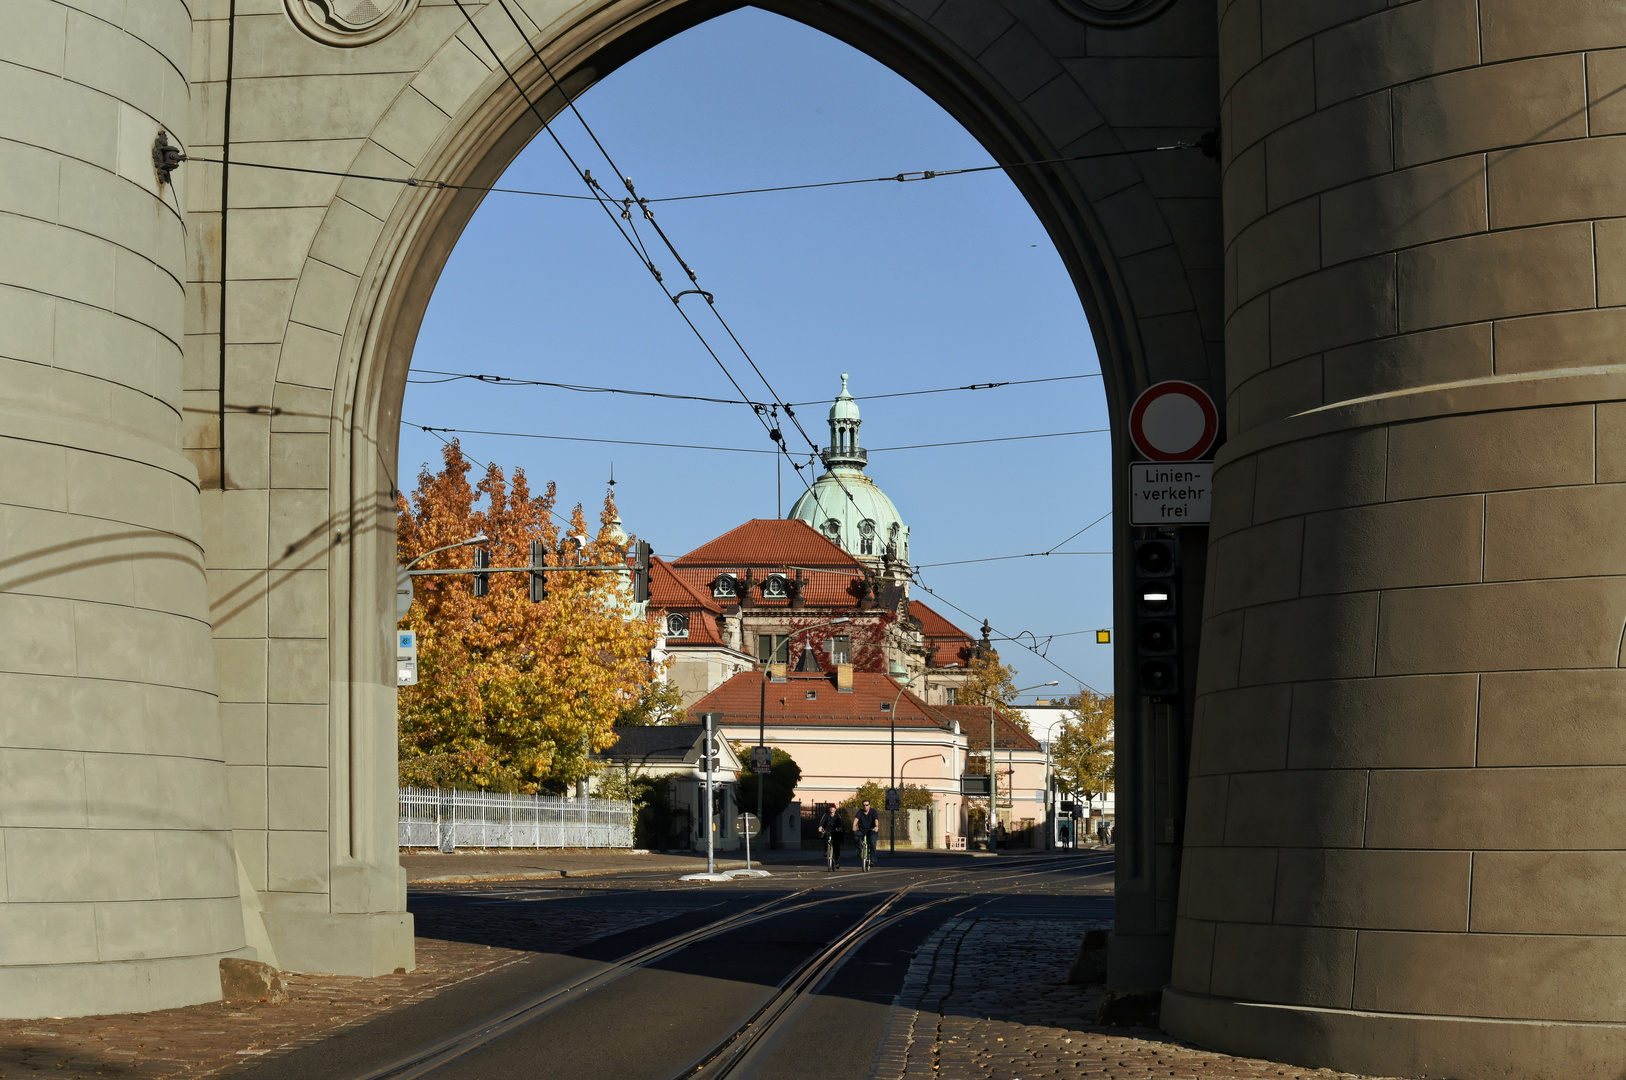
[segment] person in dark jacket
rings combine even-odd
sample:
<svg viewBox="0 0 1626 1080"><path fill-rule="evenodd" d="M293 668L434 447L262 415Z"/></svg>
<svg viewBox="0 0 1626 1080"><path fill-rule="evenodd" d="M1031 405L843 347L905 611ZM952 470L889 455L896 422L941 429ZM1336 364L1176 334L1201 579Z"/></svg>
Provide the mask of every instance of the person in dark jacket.
<svg viewBox="0 0 1626 1080"><path fill-rule="evenodd" d="M854 815L853 826L856 841L869 841L872 860L875 851L879 824L878 814L872 807L870 801L864 800L860 810Z"/></svg>
<svg viewBox="0 0 1626 1080"><path fill-rule="evenodd" d="M837 805L832 802L827 805L826 814L819 820L818 829L820 835L827 838L832 855L829 865L830 870L838 870L845 827L839 814Z"/></svg>

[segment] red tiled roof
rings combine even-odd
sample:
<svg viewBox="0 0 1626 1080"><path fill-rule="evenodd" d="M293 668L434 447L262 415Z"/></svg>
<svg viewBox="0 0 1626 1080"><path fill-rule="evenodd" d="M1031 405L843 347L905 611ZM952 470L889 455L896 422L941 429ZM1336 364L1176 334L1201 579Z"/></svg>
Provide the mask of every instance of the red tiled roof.
<svg viewBox="0 0 1626 1080"><path fill-rule="evenodd" d="M675 567L716 567L722 569L751 566L776 568L789 565L850 568L861 572L861 563L804 522L796 519L752 519L675 560Z"/></svg>
<svg viewBox="0 0 1626 1080"><path fill-rule="evenodd" d="M921 621L923 634L934 647L933 654L928 662L931 667L944 667L951 664L968 665L976 645L976 640L924 603L911 598L910 613Z"/></svg>
<svg viewBox="0 0 1626 1080"><path fill-rule="evenodd" d="M784 683L768 682L764 718L768 725L807 726L889 727L895 722L893 713L880 707L897 700L895 726L915 728L946 728L948 724L934 709L906 690L900 696L898 683L881 673L854 672L854 689L850 694L837 691L833 676L791 673ZM762 688L766 672L740 672L689 708L690 716L709 711L723 713L723 723L757 723L762 702ZM812 701L807 698L809 690L818 695Z"/></svg>
<svg viewBox="0 0 1626 1080"><path fill-rule="evenodd" d="M930 637L946 637L955 636L973 641L972 637L923 602L910 598L910 613L921 621L924 633Z"/></svg>
<svg viewBox="0 0 1626 1080"><path fill-rule="evenodd" d="M941 705L932 707L948 719L958 720L971 748L986 751L990 707L981 705ZM1041 745L1032 735L996 713L995 718L996 745L998 749L1042 750Z"/></svg>
<svg viewBox="0 0 1626 1080"><path fill-rule="evenodd" d="M658 557L652 557L650 571L650 598L649 605L651 610L677 610L698 608L720 614L722 609L707 592L703 591L675 572L670 564Z"/></svg>

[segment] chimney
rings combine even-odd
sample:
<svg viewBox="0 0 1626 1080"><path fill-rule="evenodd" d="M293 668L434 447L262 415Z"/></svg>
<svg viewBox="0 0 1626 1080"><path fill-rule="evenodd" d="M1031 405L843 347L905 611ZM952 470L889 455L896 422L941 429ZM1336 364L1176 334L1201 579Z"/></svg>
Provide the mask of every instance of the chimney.
<svg viewBox="0 0 1626 1080"><path fill-rule="evenodd" d="M782 663L774 663L769 665L768 669L770 682L782 683L787 681L787 665Z"/></svg>
<svg viewBox="0 0 1626 1080"><path fill-rule="evenodd" d="M853 667L851 663L835 665L836 683L837 691L843 693L852 693L854 688L854 682Z"/></svg>

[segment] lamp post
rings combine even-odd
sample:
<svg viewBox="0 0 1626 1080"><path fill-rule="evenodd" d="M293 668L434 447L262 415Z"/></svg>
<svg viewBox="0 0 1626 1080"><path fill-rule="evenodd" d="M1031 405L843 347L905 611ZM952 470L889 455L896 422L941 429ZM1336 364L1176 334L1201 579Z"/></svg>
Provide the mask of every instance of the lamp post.
<svg viewBox="0 0 1626 1080"><path fill-rule="evenodd" d="M928 760L934 757L942 763L946 762L946 757L941 753L935 754L923 755L908 759L898 767L898 783L900 802L901 806L901 790L904 771L909 763L919 760ZM931 827L931 822L928 817L927 828L927 846L930 847Z"/></svg>
<svg viewBox="0 0 1626 1080"><path fill-rule="evenodd" d="M989 702L990 720L990 744L988 753L989 797L989 815L988 826L990 853L997 853L997 774L996 751L996 724L997 712L993 705ZM1048 682L1018 689L1012 691L1013 696L1034 689L1058 686L1060 680L1053 680ZM982 696L987 703L987 691L982 691Z"/></svg>
<svg viewBox="0 0 1626 1080"><path fill-rule="evenodd" d="M411 569L424 558L440 552L487 542L488 538L485 533L479 533L469 539L435 548L421 554L398 569L397 582L398 612L398 622L405 617L410 605L413 592L412 579L410 573ZM406 596L406 608L400 607L400 598Z"/></svg>
<svg viewBox="0 0 1626 1080"><path fill-rule="evenodd" d="M850 623L851 617L842 616L823 623L797 629L788 634L786 638L786 663L788 671L790 651L790 640L798 634L834 625ZM765 748L765 709L766 689L769 679L769 673L764 671L764 677L760 686L759 705L759 748ZM753 773L756 777L757 801L757 816L760 829L762 820L764 781L760 778L763 774L755 772L755 765L753 761Z"/></svg>
<svg viewBox="0 0 1626 1080"><path fill-rule="evenodd" d="M889 790L898 788L896 758L896 725L895 720L898 702L905 691L913 682L917 676L911 675L900 684L899 690L888 712L890 733L889 772ZM896 811L889 808L889 852L895 852L895 825ZM899 800L901 805L901 791L899 791Z"/></svg>
<svg viewBox="0 0 1626 1080"><path fill-rule="evenodd" d="M1052 785L1052 770L1051 761L1052 733L1057 725L1068 723L1064 717L1053 721L1045 729L1046 737L1044 742L1045 752L1046 838L1046 848L1051 849L1054 843L1055 825L1054 803Z"/></svg>

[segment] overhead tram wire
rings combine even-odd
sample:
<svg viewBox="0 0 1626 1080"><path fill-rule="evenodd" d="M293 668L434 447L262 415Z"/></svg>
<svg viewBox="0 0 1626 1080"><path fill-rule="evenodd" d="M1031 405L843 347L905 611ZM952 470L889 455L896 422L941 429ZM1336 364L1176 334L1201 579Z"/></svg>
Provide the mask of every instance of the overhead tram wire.
<svg viewBox="0 0 1626 1080"><path fill-rule="evenodd" d="M500 431L420 425L403 419L402 424L433 434L440 433L448 434L612 444L755 454L783 454L792 457L788 449L769 449L661 442L547 434L532 432ZM874 453L1039 439L1105 433L1110 429L1090 429L1082 431L1047 433L872 448L867 448L867 453Z"/></svg>
<svg viewBox="0 0 1626 1080"><path fill-rule="evenodd" d="M443 377L432 379L417 379L409 377L407 381L413 384L436 385L465 380L491 385L543 387L585 393L603 393L768 408L774 403L632 389L603 387L528 379L484 373L453 372L435 369L415 368L416 373ZM958 386L854 396L854 400L863 401L964 391L977 391L998 388L1102 377L1098 372L1073 375L979 383ZM825 403L821 400L787 403L795 408Z"/></svg>
<svg viewBox="0 0 1626 1080"><path fill-rule="evenodd" d="M990 629L999 635L999 640L1010 641L1032 653L1069 678L1074 680L1082 687L1100 696L1107 696L1078 676L1070 672L1034 647L1027 645L1016 638L1001 634L998 630L990 625ZM986 619L980 620L974 615L945 598L922 582L916 574L914 584L946 605L970 619L988 624Z"/></svg>
<svg viewBox="0 0 1626 1080"><path fill-rule="evenodd" d="M890 175L649 198L642 200L651 204L736 197L748 195L885 183L910 183L950 176L1095 160L1182 149L1203 149L1196 143L1178 142L1157 146L943 170L912 170ZM278 164L250 162L188 155L183 160L240 167L388 183L441 190L482 192L574 201L596 201L595 196L488 185L462 184L425 178L388 176Z"/></svg>
<svg viewBox="0 0 1626 1080"><path fill-rule="evenodd" d="M680 301L665 284L660 270L655 266L638 234L628 206L624 215L632 234L622 227L621 220L608 197L585 169L580 166L495 48L475 21L462 0L453 0L469 27L474 31L544 130L588 189L589 193L631 249L667 299L671 300L676 311L742 398L747 396L735 377L682 307ZM505 3L499 0L501 7L573 113L592 136L590 129L550 67L535 48ZM754 410L758 420L778 446L783 449L783 439L761 414L760 410ZM602 153L604 149L596 136L591 137Z"/></svg>
<svg viewBox="0 0 1626 1080"><path fill-rule="evenodd" d="M791 405L779 394L716 305L714 294L701 286L697 273L683 257L656 218L648 202L639 196L628 174L620 168L579 110L573 98L565 90L552 68L542 56L509 7L508 0L497 0L499 6L526 44L529 50L577 120L591 139L606 162L621 181L627 192L627 199L621 201L623 215L636 235L636 227L632 219L632 206L636 204L669 253L682 269L697 292L704 298L713 316L772 397L775 414L781 408L815 455L819 454L820 448L807 432ZM743 397L747 397L701 333L683 310L680 300L689 290L674 295L665 286L651 260L645 257L645 264L686 322L701 340ZM777 424L770 424L759 406L753 410L771 438L791 462L796 476L803 481L821 514L823 510L817 491L801 474L800 468L791 456ZM830 475L854 509L858 509L857 501L842 479L832 471ZM597 192L602 193L604 188L592 180L589 174L582 172L583 179ZM472 27L472 21L463 7L462 0L455 0ZM532 17L532 24L539 32L541 28ZM560 142L555 134L555 143Z"/></svg>

